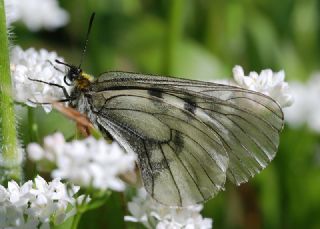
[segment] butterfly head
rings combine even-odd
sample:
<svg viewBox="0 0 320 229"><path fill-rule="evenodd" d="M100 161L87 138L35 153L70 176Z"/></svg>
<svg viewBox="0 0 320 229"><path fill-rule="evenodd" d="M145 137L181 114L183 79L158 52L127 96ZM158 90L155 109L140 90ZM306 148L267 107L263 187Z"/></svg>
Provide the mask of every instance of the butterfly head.
<svg viewBox="0 0 320 229"><path fill-rule="evenodd" d="M62 64L69 68L65 76L64 77L64 83L70 86L74 86L79 89L82 90L87 88L93 80L93 77L90 75L86 73L79 67L62 62L58 60L55 61L59 64Z"/></svg>
<svg viewBox="0 0 320 229"><path fill-rule="evenodd" d="M79 66L72 65L56 60L55 59L56 63L64 65L69 68L66 75L64 77L64 83L70 86L74 86L77 89L82 90L86 90L94 78L90 75L82 71L81 67L86 50L89 36L92 26L95 15L93 12L90 18L90 19L85 42L81 57L80 63Z"/></svg>

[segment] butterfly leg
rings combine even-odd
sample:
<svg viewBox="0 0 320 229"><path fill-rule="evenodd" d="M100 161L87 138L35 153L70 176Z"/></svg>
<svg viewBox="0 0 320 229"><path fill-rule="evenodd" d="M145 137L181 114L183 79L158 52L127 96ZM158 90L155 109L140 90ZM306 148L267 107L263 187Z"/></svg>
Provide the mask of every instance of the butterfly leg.
<svg viewBox="0 0 320 229"><path fill-rule="evenodd" d="M28 99L28 101L34 104L41 105L52 105L53 103L66 102L70 102L68 101L73 100L73 99L72 97L68 97L70 98L57 100L53 102L38 102Z"/></svg>
<svg viewBox="0 0 320 229"><path fill-rule="evenodd" d="M28 79L32 81L37 82L43 83L48 85L58 87L62 89L65 97L66 97L69 101L71 97L70 96L67 91L65 87L61 85L53 83L40 80L29 78Z"/></svg>

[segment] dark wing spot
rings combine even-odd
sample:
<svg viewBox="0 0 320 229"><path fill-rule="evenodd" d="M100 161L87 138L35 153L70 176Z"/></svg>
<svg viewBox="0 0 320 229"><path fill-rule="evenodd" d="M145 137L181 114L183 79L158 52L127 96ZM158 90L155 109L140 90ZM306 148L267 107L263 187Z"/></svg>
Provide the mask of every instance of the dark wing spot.
<svg viewBox="0 0 320 229"><path fill-rule="evenodd" d="M152 161L151 163L152 169L153 167L153 172L154 178L158 178L156 177L159 176L161 172L167 169L169 169L169 167L167 163L166 159L162 159L160 162L156 162Z"/></svg>
<svg viewBox="0 0 320 229"><path fill-rule="evenodd" d="M181 152L184 146L184 141L183 137L180 133L180 132L175 131L174 134L174 136L172 141L174 146L173 146L176 152L179 153Z"/></svg>
<svg viewBox="0 0 320 229"><path fill-rule="evenodd" d="M190 99L185 98L184 101L185 101L184 105L184 109L188 111L193 114L195 114L196 107L196 103Z"/></svg>
<svg viewBox="0 0 320 229"><path fill-rule="evenodd" d="M148 92L149 95L160 98L163 98L163 95L161 90L157 89L149 89Z"/></svg>

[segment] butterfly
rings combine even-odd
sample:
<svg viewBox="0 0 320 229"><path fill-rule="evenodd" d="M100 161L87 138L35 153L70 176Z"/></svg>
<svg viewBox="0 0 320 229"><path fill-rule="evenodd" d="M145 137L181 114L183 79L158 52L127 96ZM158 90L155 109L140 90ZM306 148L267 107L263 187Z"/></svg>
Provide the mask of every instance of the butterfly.
<svg viewBox="0 0 320 229"><path fill-rule="evenodd" d="M99 129L104 135L110 135L128 152L135 152L138 156L138 161L144 186L153 199L165 205L183 207L206 201L214 196L223 189L227 180L238 185L245 182L266 167L275 156L279 143L279 134L283 127L284 120L281 108L276 101L266 95L234 86L199 81L136 73L116 71L105 72L96 79L81 69L81 65L75 66L56 60L57 63L67 66L68 70L64 79L65 83L73 87L70 94L60 85L46 83L51 85L60 87L64 92L66 98L61 101L68 101L69 105L88 117L95 127ZM94 15L90 19L87 37L89 33Z"/></svg>

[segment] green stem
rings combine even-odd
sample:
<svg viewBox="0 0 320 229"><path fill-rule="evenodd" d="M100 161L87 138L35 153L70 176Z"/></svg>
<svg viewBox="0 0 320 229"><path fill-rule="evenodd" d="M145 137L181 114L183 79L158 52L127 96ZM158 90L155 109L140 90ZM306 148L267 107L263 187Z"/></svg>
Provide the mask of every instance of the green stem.
<svg viewBox="0 0 320 229"><path fill-rule="evenodd" d="M27 108L28 112L28 123L29 137L28 141L31 142L35 141L38 142L39 142L38 129L38 127L35 121L34 108L28 106Z"/></svg>
<svg viewBox="0 0 320 229"><path fill-rule="evenodd" d="M0 148L1 155L0 160L0 183L5 184L9 180L13 179L19 181L20 181L21 177L21 158L19 153L16 134L16 130L14 108L13 100L12 99L10 70L9 53L7 33L6 21L4 5L4 1L0 0Z"/></svg>
<svg viewBox="0 0 320 229"><path fill-rule="evenodd" d="M167 37L164 60L164 73L167 75L172 75L174 70L175 62L175 51L181 40L181 38L183 30L183 16L185 1L183 0L171 0L172 4L170 4L168 22L168 26Z"/></svg>
<svg viewBox="0 0 320 229"><path fill-rule="evenodd" d="M82 213L78 213L74 216L72 224L71 229L77 229L79 223L82 216Z"/></svg>

